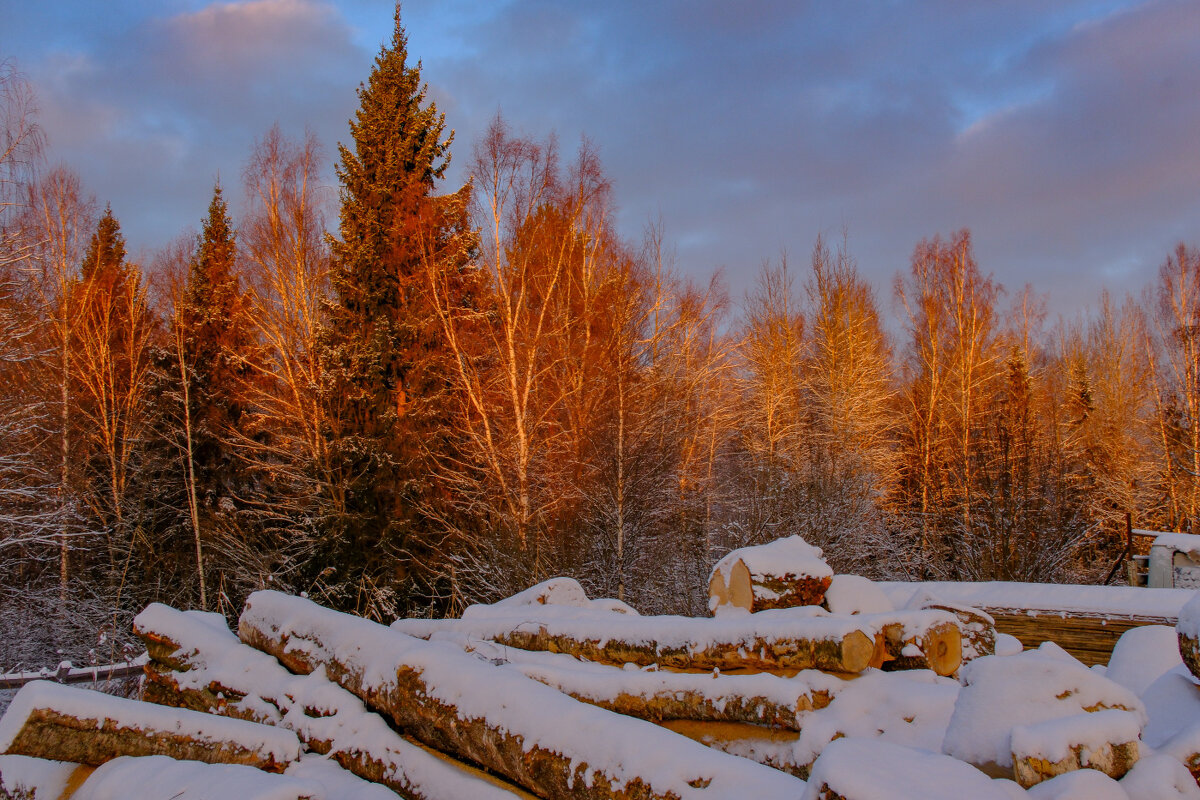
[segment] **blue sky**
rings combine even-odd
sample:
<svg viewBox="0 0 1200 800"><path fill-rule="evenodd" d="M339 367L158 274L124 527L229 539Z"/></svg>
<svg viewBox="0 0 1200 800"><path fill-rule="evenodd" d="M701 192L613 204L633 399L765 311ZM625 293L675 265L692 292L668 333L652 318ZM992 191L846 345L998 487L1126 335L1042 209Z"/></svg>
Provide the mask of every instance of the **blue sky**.
<svg viewBox="0 0 1200 800"><path fill-rule="evenodd" d="M1200 242L1200 4L1190 0L828 3L610 0L601 4L534 0L406 0L403 15L414 57L456 136L450 180L464 181L472 143L499 109L521 133L556 134L567 151L585 135L596 145L613 182L621 230L636 238L649 221L661 219L680 270L701 280L722 268L736 301L762 262L786 251L792 264L803 268L816 235L849 233L851 251L885 300L918 239L970 226L981 265L1014 291L1029 281L1063 315L1092 304L1103 286L1119 294L1143 288L1176 241ZM275 122L295 137L309 125L324 143L330 164L378 46L390 36L392 9L388 2L296 0L94 2L79 0L38 3L1 0L0 58L14 58L38 94L52 160L75 168L101 203L111 202L133 251L145 256L202 218L217 174L237 201L240 170L254 142Z"/></svg>

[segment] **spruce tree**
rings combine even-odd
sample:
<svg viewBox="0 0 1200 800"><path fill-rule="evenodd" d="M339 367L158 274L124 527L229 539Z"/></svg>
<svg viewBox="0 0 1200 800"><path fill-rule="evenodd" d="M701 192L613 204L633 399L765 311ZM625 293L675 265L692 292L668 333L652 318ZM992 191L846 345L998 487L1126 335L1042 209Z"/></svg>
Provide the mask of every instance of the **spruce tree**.
<svg viewBox="0 0 1200 800"><path fill-rule="evenodd" d="M251 374L247 357L253 344L243 294L236 269L236 237L219 184L216 185L175 314L173 374L181 385L175 393L179 400L178 451L185 454L183 483L192 495L195 508L182 509L189 519L183 524L197 540L218 536L227 539L221 551L231 555L238 549L236 539L245 537L244 526L239 518L252 491L238 453L239 442L245 438L249 418L245 388ZM224 572L238 566L215 559L204 568L218 581L224 582Z"/></svg>
<svg viewBox="0 0 1200 800"><path fill-rule="evenodd" d="M323 546L313 562L314 576L328 601L378 618L403 613L426 600L430 559L428 505L435 492L428 478L430 462L445 445L446 421L438 398L445 390L444 366L447 350L432 305L427 271L432 267L442 284L454 284L456 299L469 294L470 273L467 266L474 244L466 219L467 187L448 197L434 196L435 185L447 169L451 136L444 137L444 118L427 98L418 65L407 64L407 42L397 6L393 38L378 55L367 83L358 90L360 107L350 125L353 148L341 144L337 173L342 184L340 240L332 240L334 293L323 338L322 358L330 426L328 491L319 521Z"/></svg>

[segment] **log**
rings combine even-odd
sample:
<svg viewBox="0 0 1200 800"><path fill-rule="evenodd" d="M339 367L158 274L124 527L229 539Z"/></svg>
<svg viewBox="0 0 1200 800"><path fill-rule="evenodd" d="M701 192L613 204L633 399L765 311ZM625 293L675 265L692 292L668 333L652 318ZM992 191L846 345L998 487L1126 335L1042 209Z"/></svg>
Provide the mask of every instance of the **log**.
<svg viewBox="0 0 1200 800"><path fill-rule="evenodd" d="M622 666L627 663L679 671L729 672L737 670L780 672L812 669L855 674L867 667L874 652L877 627L864 616L833 616L818 607L785 609L711 619L670 616L627 616L589 609L542 606L522 608L520 613L460 621L443 629L525 650L567 653L586 661Z"/></svg>
<svg viewBox="0 0 1200 800"><path fill-rule="evenodd" d="M1177 632L1180 654L1184 663L1193 676L1200 680L1200 639L1194 637L1182 632Z"/></svg>
<svg viewBox="0 0 1200 800"><path fill-rule="evenodd" d="M994 618L980 609L954 604L936 602L923 606L924 609L945 611L954 615L958 621L961 637L962 664L978 658L994 654L996 642L996 627Z"/></svg>
<svg viewBox="0 0 1200 800"><path fill-rule="evenodd" d="M317 674L296 677L270 656L243 644L221 621L218 628L205 623L204 617L155 604L136 617L133 630L144 640L156 640L178 671L156 666L147 670L147 691L166 704L281 725L295 732L300 740L316 752L329 755L338 764L359 777L383 785L412 800L454 800L465 796L482 800L532 799L532 795L476 768L409 741L388 727L382 718L368 711L359 699Z"/></svg>
<svg viewBox="0 0 1200 800"><path fill-rule="evenodd" d="M632 719L575 701L558 691L443 645L409 637L368 621L324 609L308 601L267 591L251 595L239 623L240 639L276 657L291 670L304 673L322 666L327 675L425 744L490 769L543 798L712 798L717 797L796 798L804 786L793 778L745 760L712 751L644 721Z"/></svg>
<svg viewBox="0 0 1200 800"><path fill-rule="evenodd" d="M1041 782L1070 771L1093 768L1119 780L1138 761L1140 725L1136 714L1120 710L1103 710L1065 717L1031 725L1013 727L1011 737L1014 780L1026 789Z"/></svg>
<svg viewBox="0 0 1200 800"><path fill-rule="evenodd" d="M951 612L938 610L910 610L876 614L857 615L855 619L861 619L875 626L877 634L871 665L889 670L929 669L942 676L952 675L962 663L962 635L958 619Z"/></svg>
<svg viewBox="0 0 1200 800"><path fill-rule="evenodd" d="M820 549L809 545L797 536L790 536L764 545L737 549L728 554L715 565L709 581L710 609L715 614L718 609L731 607L744 609L753 613L765 610L820 604L833 578L833 571L822 559Z"/></svg>
<svg viewBox="0 0 1200 800"><path fill-rule="evenodd" d="M109 696L93 691L76 689L49 682L29 683L17 693L0 723L0 752L97 766L120 756L168 755L180 759L213 763L242 764L278 773L300 756L300 744L294 733L277 728L185 710L167 710L153 704Z"/></svg>
<svg viewBox="0 0 1200 800"><path fill-rule="evenodd" d="M847 684L847 679L815 670L806 670L788 678L766 673L751 675L632 670L580 661L568 655L516 650L465 637L441 634L434 641L449 642L552 687L580 701L623 714L655 722L685 720L725 723L748 723L769 728L798 731L810 712L826 707Z"/></svg>
<svg viewBox="0 0 1200 800"><path fill-rule="evenodd" d="M794 757L795 746L800 734L796 731L771 728L744 722L704 721L685 719L661 721L661 726L711 748L756 762L802 779L807 779L811 764L799 764Z"/></svg>

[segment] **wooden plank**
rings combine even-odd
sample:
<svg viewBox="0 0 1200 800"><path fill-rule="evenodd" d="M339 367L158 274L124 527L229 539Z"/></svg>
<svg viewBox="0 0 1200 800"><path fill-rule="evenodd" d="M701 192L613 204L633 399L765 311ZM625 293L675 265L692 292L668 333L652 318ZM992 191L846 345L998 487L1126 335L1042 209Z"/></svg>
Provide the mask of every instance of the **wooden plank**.
<svg viewBox="0 0 1200 800"><path fill-rule="evenodd" d="M995 620L997 631L1015 636L1028 648L1034 648L1046 641L1052 641L1087 665L1106 664L1117 641L1124 632L1143 625L1175 625L1175 618L1131 616L1121 618L1082 615L1075 612L1043 612L1035 614L1011 609L984 608Z"/></svg>

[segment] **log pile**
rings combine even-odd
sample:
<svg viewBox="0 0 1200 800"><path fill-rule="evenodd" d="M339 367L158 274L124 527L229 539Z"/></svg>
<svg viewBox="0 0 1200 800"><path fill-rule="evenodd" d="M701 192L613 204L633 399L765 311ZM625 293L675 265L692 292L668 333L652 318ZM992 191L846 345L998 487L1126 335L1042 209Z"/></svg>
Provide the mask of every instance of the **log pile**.
<svg viewBox="0 0 1200 800"><path fill-rule="evenodd" d="M559 578L491 606L473 606L461 620L402 621L388 628L271 591L252 595L234 633L221 616L152 605L135 619L135 631L148 648L142 699L96 710L75 693L68 697L35 685L0 723L0 752L83 765L75 782L96 780L85 770L164 756L279 774L320 755L348 781L378 785L409 798L616 798L799 797L812 759L800 762L790 752L810 716L830 706L856 676L868 670L929 670L941 676L954 674L960 663L965 620L952 609L877 610L859 603L853 613L835 613L820 605L831 579L816 562L821 552L798 540L785 543L791 567L772 575L761 552L737 551L713 572L738 599L750 598L742 612L725 608L713 619L642 616L622 603L589 599L576 582Z"/></svg>

